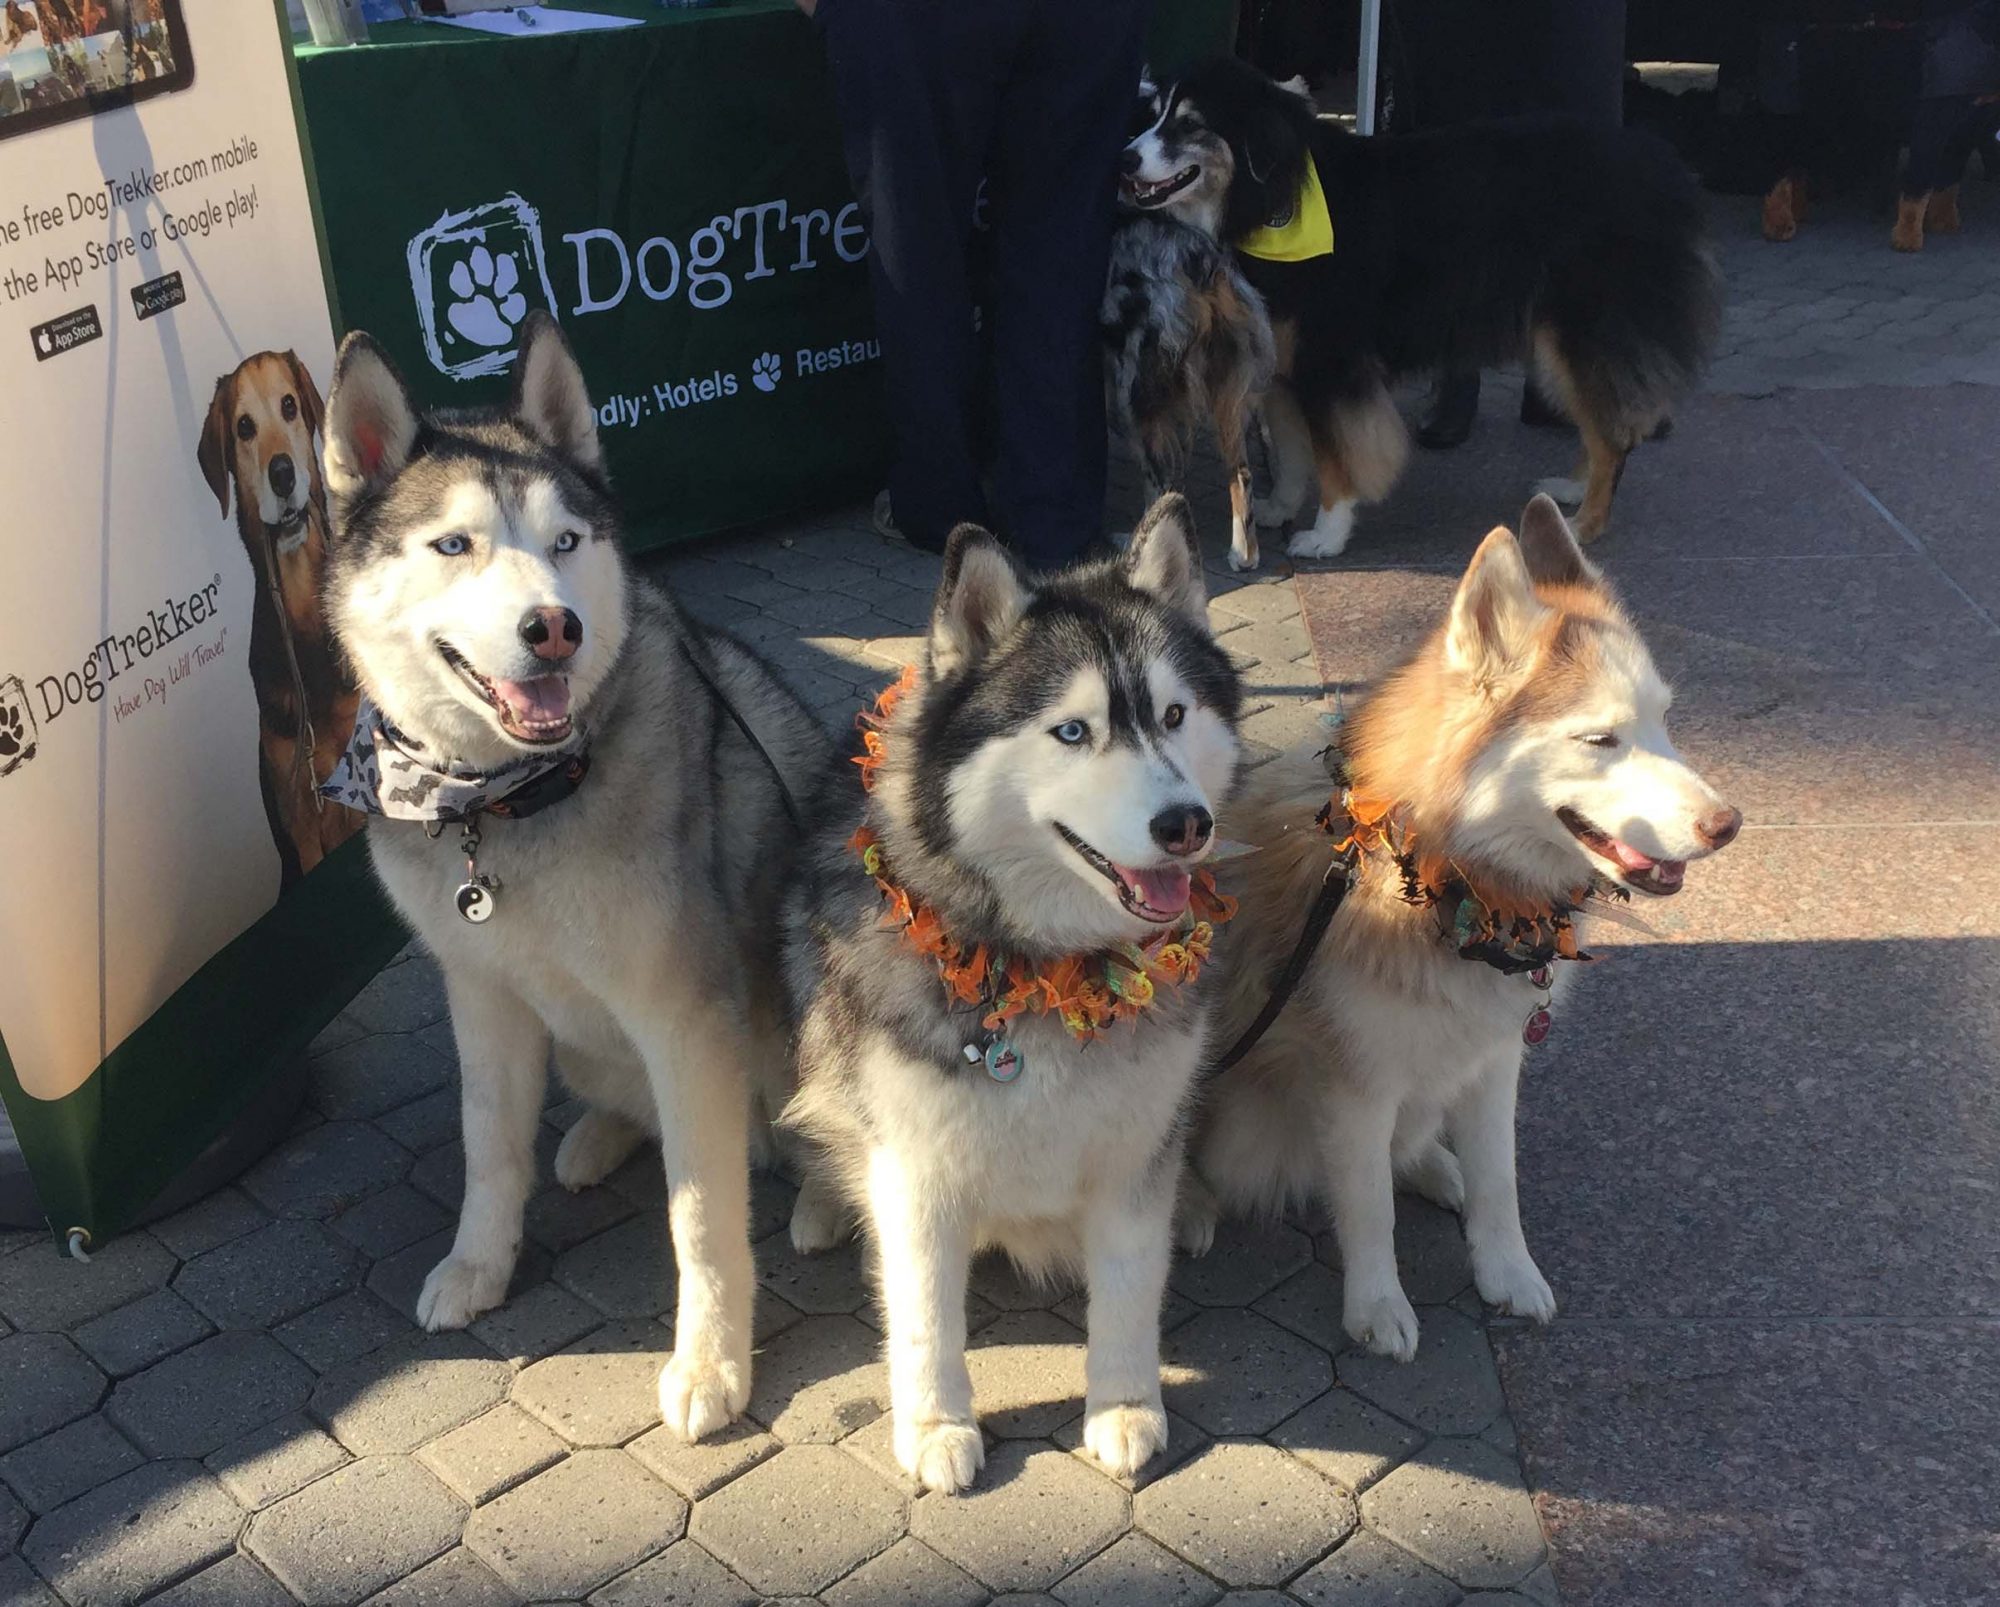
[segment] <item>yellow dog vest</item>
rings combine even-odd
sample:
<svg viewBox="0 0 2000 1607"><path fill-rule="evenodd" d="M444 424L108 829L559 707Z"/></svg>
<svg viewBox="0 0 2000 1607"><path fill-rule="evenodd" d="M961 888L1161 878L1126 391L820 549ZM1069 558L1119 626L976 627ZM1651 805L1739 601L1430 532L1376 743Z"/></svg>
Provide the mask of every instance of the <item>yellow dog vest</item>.
<svg viewBox="0 0 2000 1607"><path fill-rule="evenodd" d="M1326 198L1313 159L1308 155L1298 197L1289 215L1266 223L1240 240L1236 248L1247 254L1266 260L1296 262L1332 254L1335 248L1334 233Z"/></svg>

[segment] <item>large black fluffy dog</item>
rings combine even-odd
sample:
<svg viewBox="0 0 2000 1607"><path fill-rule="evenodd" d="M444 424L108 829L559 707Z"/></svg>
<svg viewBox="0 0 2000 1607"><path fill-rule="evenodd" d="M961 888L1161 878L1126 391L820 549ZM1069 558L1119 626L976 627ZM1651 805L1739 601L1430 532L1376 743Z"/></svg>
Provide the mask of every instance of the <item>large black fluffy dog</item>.
<svg viewBox="0 0 2000 1607"><path fill-rule="evenodd" d="M1720 318L1720 279L1705 241L1700 191L1673 151L1652 136L1553 117L1499 121L1422 134L1360 138L1316 117L1308 99L1236 60L1219 57L1155 92L1150 125L1127 148L1123 189L1127 204L1173 216L1233 246L1286 253L1289 239L1269 226L1312 208L1311 164L1332 222L1333 250L1282 261L1246 254L1243 269L1270 307L1281 377L1265 408L1282 456L1303 457L1307 439L1320 490L1318 519L1291 539L1295 556L1331 556L1347 543L1356 503L1383 498L1400 474L1408 440L1387 388L1397 376L1433 368L1469 369L1524 357L1534 361L1577 423L1583 440L1577 532L1586 541L1602 533L1627 452L1660 423L1702 370ZM1287 474L1262 514L1280 520L1299 510L1307 477Z"/></svg>

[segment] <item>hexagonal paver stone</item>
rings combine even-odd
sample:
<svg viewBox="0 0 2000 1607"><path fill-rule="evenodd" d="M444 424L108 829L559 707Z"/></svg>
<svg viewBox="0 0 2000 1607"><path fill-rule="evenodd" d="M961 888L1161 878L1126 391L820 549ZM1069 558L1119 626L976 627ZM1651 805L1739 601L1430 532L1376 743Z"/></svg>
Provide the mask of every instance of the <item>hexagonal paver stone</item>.
<svg viewBox="0 0 2000 1607"><path fill-rule="evenodd" d="M759 1596L692 1540L683 1539L590 1596L591 1607L758 1607Z"/></svg>
<svg viewBox="0 0 2000 1607"><path fill-rule="evenodd" d="M376 1117L376 1125L414 1154L425 1155L458 1137L460 1129L460 1101L456 1088L447 1087Z"/></svg>
<svg viewBox="0 0 2000 1607"><path fill-rule="evenodd" d="M405 956L388 965L348 1003L343 1014L367 1034L409 1034L448 1018L448 1005L440 968L427 954L407 950Z"/></svg>
<svg viewBox="0 0 2000 1607"><path fill-rule="evenodd" d="M240 1503L253 1512L280 1500L351 1459L339 1444L299 1414L293 1414L258 1429L207 1457L205 1464Z"/></svg>
<svg viewBox="0 0 2000 1607"><path fill-rule="evenodd" d="M1406 1364L1358 1350L1342 1359L1338 1369L1342 1382L1358 1394L1391 1413L1433 1434L1477 1435L1502 1414L1505 1404L1484 1325L1448 1307L1426 1307L1419 1313L1423 1332L1416 1361Z"/></svg>
<svg viewBox="0 0 2000 1607"><path fill-rule="evenodd" d="M369 1123L351 1120L329 1120L286 1141L245 1173L240 1186L275 1216L325 1218L381 1190L404 1175L414 1157Z"/></svg>
<svg viewBox="0 0 2000 1607"><path fill-rule="evenodd" d="M627 1446L628 1453L690 1500L699 1500L778 1452L781 1443L749 1421L744 1419L690 1446L660 1425Z"/></svg>
<svg viewBox="0 0 2000 1607"><path fill-rule="evenodd" d="M560 1184L548 1186L529 1201L524 1216L524 1230L529 1238L552 1253L559 1253L585 1241L632 1216L635 1209L629 1201L612 1189L592 1187L574 1193Z"/></svg>
<svg viewBox="0 0 2000 1607"><path fill-rule="evenodd" d="M917 1540L907 1537L821 1593L826 1607L978 1607L989 1599L986 1589Z"/></svg>
<svg viewBox="0 0 2000 1607"><path fill-rule="evenodd" d="M373 1118L441 1088L451 1077L451 1063L423 1040L407 1035L367 1036L314 1058L311 1064L311 1096L314 1106L329 1117Z"/></svg>
<svg viewBox="0 0 2000 1607"><path fill-rule="evenodd" d="M414 1324L367 1290L353 1290L272 1329L273 1336L322 1374L379 1348L396 1338L409 1336Z"/></svg>
<svg viewBox="0 0 2000 1607"><path fill-rule="evenodd" d="M1271 1431L1268 1438L1350 1492L1362 1491L1420 1447L1427 1437L1381 1412L1345 1388L1335 1388Z"/></svg>
<svg viewBox="0 0 2000 1607"><path fill-rule="evenodd" d="M517 1607L522 1599L501 1581L472 1553L461 1547L438 1558L368 1600L366 1607Z"/></svg>
<svg viewBox="0 0 2000 1607"><path fill-rule="evenodd" d="M1352 1347L1342 1323L1342 1282L1339 1274L1316 1262L1305 1267L1256 1302L1253 1309L1332 1354L1339 1355Z"/></svg>
<svg viewBox="0 0 2000 1607"><path fill-rule="evenodd" d="M409 1457L386 1456L357 1461L313 1483L251 1519L245 1546L307 1607L341 1607L362 1601L455 1545L466 1510L434 1476Z"/></svg>
<svg viewBox="0 0 2000 1607"><path fill-rule="evenodd" d="M19 1556L9 1553L0 1555L0 1603L7 1607L63 1607L59 1600Z"/></svg>
<svg viewBox="0 0 2000 1607"><path fill-rule="evenodd" d="M1043 1438L1082 1413L1085 1393L1085 1337L1075 1328L1049 1311L1004 1312L979 1332L969 1347L967 1359L973 1382L973 1402L982 1427L1000 1438Z"/></svg>
<svg viewBox="0 0 2000 1607"><path fill-rule="evenodd" d="M464 1499L477 1506L550 1466L567 1452L561 1440L515 1405L504 1403L433 1441L419 1452L421 1459Z"/></svg>
<svg viewBox="0 0 2000 1607"><path fill-rule="evenodd" d="M471 1324L470 1331L498 1355L520 1367L552 1354L603 1325L603 1314L560 1286L547 1281L525 1290Z"/></svg>
<svg viewBox="0 0 2000 1607"><path fill-rule="evenodd" d="M238 1551L149 1601L147 1607L295 1607L292 1596L249 1557Z"/></svg>
<svg viewBox="0 0 2000 1607"><path fill-rule="evenodd" d="M152 1462L62 1506L39 1521L22 1548L22 1554L72 1607L123 1607L232 1552L244 1515L222 1488L197 1462Z"/></svg>
<svg viewBox="0 0 2000 1607"><path fill-rule="evenodd" d="M1069 1607L1204 1607L1221 1592L1213 1582L1141 1534L1128 1534L1061 1582L1054 1593Z"/></svg>
<svg viewBox="0 0 2000 1607"><path fill-rule="evenodd" d="M45 1513L138 1466L144 1458L98 1413L71 1423L0 1458L0 1474L33 1513Z"/></svg>
<svg viewBox="0 0 2000 1607"><path fill-rule="evenodd" d="M902 1496L832 1446L791 1446L716 1492L696 1506L691 1535L755 1589L766 1595L812 1595L893 1544L906 1530Z"/></svg>
<svg viewBox="0 0 2000 1607"><path fill-rule="evenodd" d="M658 1378L672 1351L667 1333L657 1322L643 1319L609 1323L564 1352L528 1366L513 1382L512 1399L575 1446L619 1446L660 1423Z"/></svg>
<svg viewBox="0 0 2000 1607"><path fill-rule="evenodd" d="M65 1337L56 1334L18 1333L0 1338L0 1452L8 1451L86 1414L95 1407L107 1380ZM20 1260L27 1251L9 1258L9 1263Z"/></svg>
<svg viewBox="0 0 2000 1607"><path fill-rule="evenodd" d="M879 1357L881 1339L851 1316L819 1316L792 1325L768 1344L757 1358L748 1413L786 1443L832 1443L880 1417L886 1401L886 1374Z"/></svg>
<svg viewBox="0 0 2000 1607"><path fill-rule="evenodd" d="M973 1263L970 1278L970 1290L1000 1310L1024 1310L1049 1309L1073 1292L1071 1285L1026 1278L1012 1260L1003 1253L992 1251L980 1255Z"/></svg>
<svg viewBox="0 0 2000 1607"><path fill-rule="evenodd" d="M1329 1557L1293 1582L1291 1592L1312 1607L1451 1607L1463 1599L1458 1587L1377 1534L1358 1532Z"/></svg>
<svg viewBox="0 0 2000 1607"><path fill-rule="evenodd" d="M236 1331L221 1333L117 1385L106 1407L108 1417L139 1447L153 1457L204 1457L227 1443L303 1405L314 1385L312 1372L266 1334Z"/></svg>
<svg viewBox="0 0 2000 1607"><path fill-rule="evenodd" d="M950 1500L930 1498L917 1502L910 1521L913 1534L995 1591L1045 1589L1125 1532L1130 1524L1130 1498L1117 1485L1063 1450L1021 1442L1006 1442L994 1447L970 1492Z"/></svg>
<svg viewBox="0 0 2000 1607"><path fill-rule="evenodd" d="M1436 1440L1362 1496L1361 1510L1370 1526L1465 1588L1502 1588L1517 1584L1544 1560L1543 1535L1516 1463L1477 1441Z"/></svg>
<svg viewBox="0 0 2000 1607"><path fill-rule="evenodd" d="M14 1328L29 1331L66 1331L167 1284L176 1258L148 1234L137 1231L119 1235L93 1250L87 1266L58 1251L46 1240L0 1260L0 1313Z"/></svg>
<svg viewBox="0 0 2000 1607"><path fill-rule="evenodd" d="M1171 1287L1184 1297L1202 1306L1247 1306L1313 1261L1313 1243L1309 1236L1286 1224L1227 1221L1219 1225L1213 1247L1199 1258L1179 1258L1171 1273Z"/></svg>
<svg viewBox="0 0 2000 1607"><path fill-rule="evenodd" d="M676 1283L664 1211L647 1211L563 1253L555 1262L554 1277L558 1282L611 1318L649 1317L674 1310Z"/></svg>
<svg viewBox="0 0 2000 1607"><path fill-rule="evenodd" d="M681 1537L687 1526L687 1504L621 1451L587 1449L478 1509L465 1529L465 1542L504 1582L531 1601L577 1600Z"/></svg>
<svg viewBox="0 0 2000 1607"><path fill-rule="evenodd" d="M442 1206L404 1182L397 1182L354 1203L331 1221L333 1233L369 1257L378 1259L396 1252L451 1225L451 1218Z"/></svg>
<svg viewBox="0 0 2000 1607"><path fill-rule="evenodd" d="M1333 1384L1333 1366L1328 1354L1247 1309L1206 1310L1163 1340L1163 1381L1166 1404L1215 1436L1264 1434Z"/></svg>
<svg viewBox="0 0 2000 1607"><path fill-rule="evenodd" d="M0 1555L11 1554L31 1521L29 1512L4 1487L0 1487Z"/></svg>
<svg viewBox="0 0 2000 1607"><path fill-rule="evenodd" d="M864 1266L864 1251L858 1237L826 1253L801 1254L792 1247L788 1229L774 1233L755 1247L758 1282L801 1312L821 1315L859 1312L873 1303L874 1290Z"/></svg>
<svg viewBox="0 0 2000 1607"><path fill-rule="evenodd" d="M1469 1253L1459 1216L1428 1201L1404 1196L1397 1200L1396 1238L1399 1267L1406 1294L1417 1305L1444 1304L1469 1287L1472 1281Z"/></svg>
<svg viewBox="0 0 2000 1607"><path fill-rule="evenodd" d="M214 1331L210 1323L170 1289L160 1289L80 1326L74 1333L75 1342L112 1378L126 1377L192 1344Z"/></svg>
<svg viewBox="0 0 2000 1607"><path fill-rule="evenodd" d="M311 1396L311 1410L339 1441L360 1456L410 1451L503 1400L513 1377L511 1369L470 1336L462 1333L418 1334L389 1345L326 1375Z"/></svg>
<svg viewBox="0 0 2000 1607"><path fill-rule="evenodd" d="M168 1218L149 1224L149 1233L178 1257L185 1261L248 1233L268 1221L268 1215L234 1187L223 1188Z"/></svg>
<svg viewBox="0 0 2000 1607"><path fill-rule="evenodd" d="M1116 1477L1116 1481L1129 1492L1136 1492L1200 1453L1212 1442L1212 1437L1199 1427L1169 1410L1167 1414L1168 1441L1165 1449L1134 1474ZM1080 1415L1051 1435L1058 1445L1084 1460L1087 1466L1112 1477L1084 1444L1084 1420Z"/></svg>
<svg viewBox="0 0 2000 1607"><path fill-rule="evenodd" d="M356 1286L360 1261L352 1250L334 1240L320 1224L304 1221L278 1221L189 1261L175 1278L174 1288L220 1328L267 1329Z"/></svg>
<svg viewBox="0 0 2000 1607"><path fill-rule="evenodd" d="M1356 1523L1354 1503L1285 1453L1262 1443L1220 1442L1135 1497L1134 1511L1139 1528L1230 1586L1273 1586L1281 1583L1353 1530Z"/></svg>

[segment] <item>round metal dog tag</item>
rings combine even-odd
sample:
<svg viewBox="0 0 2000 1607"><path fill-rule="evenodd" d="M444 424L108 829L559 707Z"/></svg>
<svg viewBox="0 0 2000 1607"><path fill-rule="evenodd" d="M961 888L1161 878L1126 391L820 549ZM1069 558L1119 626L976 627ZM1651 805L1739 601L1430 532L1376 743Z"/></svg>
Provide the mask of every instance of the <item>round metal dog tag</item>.
<svg viewBox="0 0 2000 1607"><path fill-rule="evenodd" d="M1018 1050L1005 1040L996 1039L986 1050L984 1060L989 1076L1000 1083L1010 1083L1018 1078L1024 1066L1024 1060Z"/></svg>
<svg viewBox="0 0 2000 1607"><path fill-rule="evenodd" d="M1538 1006L1527 1016L1523 1030L1523 1041L1530 1046L1538 1046L1546 1040L1552 1028L1551 1012L1545 1006Z"/></svg>
<svg viewBox="0 0 2000 1607"><path fill-rule="evenodd" d="M494 900L491 888L479 881L468 880L458 888L455 897L457 911L465 921L474 924L484 923L491 917L494 907Z"/></svg>

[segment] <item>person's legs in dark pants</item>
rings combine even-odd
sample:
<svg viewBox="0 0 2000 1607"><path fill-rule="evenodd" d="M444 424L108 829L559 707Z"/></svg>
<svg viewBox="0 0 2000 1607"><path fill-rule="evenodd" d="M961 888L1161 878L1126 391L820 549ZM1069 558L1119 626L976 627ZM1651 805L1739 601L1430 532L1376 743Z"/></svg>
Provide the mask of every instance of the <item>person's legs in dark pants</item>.
<svg viewBox="0 0 2000 1607"><path fill-rule="evenodd" d="M1916 103L1909 139L1908 154L1900 188L1897 223L1892 233L1892 246L1901 252L1922 250L1928 211L1932 225L1950 233L1958 227L1956 191L1971 153L1973 108L1970 98L1953 96L1923 99Z"/></svg>
<svg viewBox="0 0 2000 1607"><path fill-rule="evenodd" d="M993 121L1019 0L824 0L819 12L835 82L847 164L871 232L870 268L895 452L890 485L894 522L913 543L937 551L956 522L987 520L973 429L977 361L966 257L976 191L993 132Z"/></svg>
<svg viewBox="0 0 2000 1607"><path fill-rule="evenodd" d="M995 259L993 359L997 401L996 495L1002 530L1031 567L1052 568L1081 554L1103 536L1106 449L1101 346L1097 323L1107 271L1116 168L1135 100L1149 0L1028 0L1027 24L995 117L990 173ZM987 0L956 0L974 9Z"/></svg>

